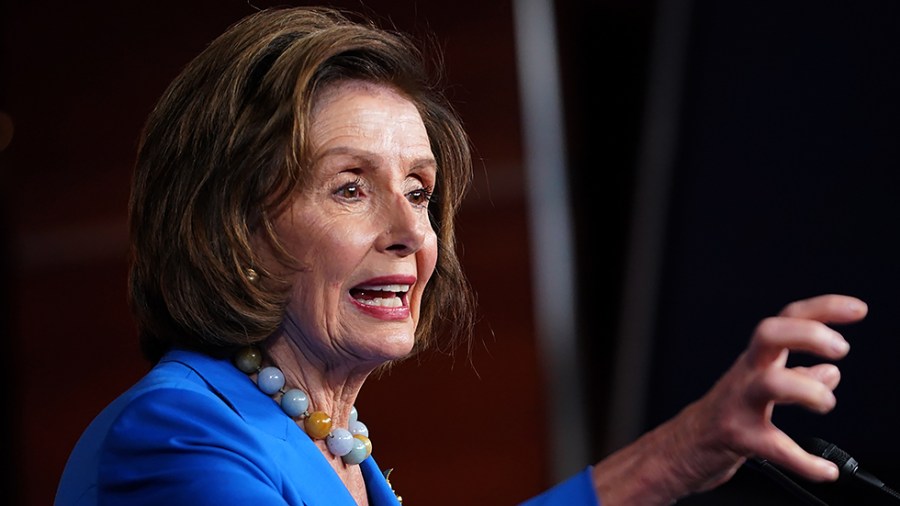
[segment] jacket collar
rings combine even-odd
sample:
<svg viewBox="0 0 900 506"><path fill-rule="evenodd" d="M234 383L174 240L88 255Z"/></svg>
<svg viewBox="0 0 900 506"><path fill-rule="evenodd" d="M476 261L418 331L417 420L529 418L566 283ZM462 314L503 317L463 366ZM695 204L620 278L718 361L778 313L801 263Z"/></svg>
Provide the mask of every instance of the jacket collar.
<svg viewBox="0 0 900 506"><path fill-rule="evenodd" d="M291 429L299 429L296 425L271 398L259 390L254 382L227 359L221 359L197 352L179 349L168 352L160 362L178 362L193 370L205 381L209 388L231 406L233 410L249 424L279 439L288 440Z"/></svg>
<svg viewBox="0 0 900 506"><path fill-rule="evenodd" d="M293 444L308 445L318 453L318 448L302 430L281 409L271 398L259 390L254 382L227 359L220 359L198 352L176 349L168 352L159 362L175 362L180 363L194 371L209 387L249 424L281 440L292 440ZM360 464L370 501L373 506L393 506L401 504L374 459L370 457ZM322 464L331 468L323 457Z"/></svg>

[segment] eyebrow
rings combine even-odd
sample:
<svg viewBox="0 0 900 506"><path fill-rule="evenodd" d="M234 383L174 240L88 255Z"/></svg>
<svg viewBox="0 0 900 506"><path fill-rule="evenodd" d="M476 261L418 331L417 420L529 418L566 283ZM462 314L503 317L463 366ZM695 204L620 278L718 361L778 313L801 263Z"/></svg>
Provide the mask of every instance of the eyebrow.
<svg viewBox="0 0 900 506"><path fill-rule="evenodd" d="M314 163L328 156L335 156L346 155L356 159L364 161L371 165L378 165L372 162L379 161L382 157L374 153L367 151L345 146L337 146L325 150L314 158ZM437 166L437 162L433 155L411 159L411 166L416 169L430 167L436 170Z"/></svg>

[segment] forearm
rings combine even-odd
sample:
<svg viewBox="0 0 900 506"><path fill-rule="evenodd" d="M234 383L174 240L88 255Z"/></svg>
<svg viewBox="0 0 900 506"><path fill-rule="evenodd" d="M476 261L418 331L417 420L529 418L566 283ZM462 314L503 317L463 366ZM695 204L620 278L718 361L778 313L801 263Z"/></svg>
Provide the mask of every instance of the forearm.
<svg viewBox="0 0 900 506"><path fill-rule="evenodd" d="M615 452L594 466L592 476L595 489L603 506L642 505L668 505L692 493L712 488L730 478L743 461L739 454L717 447L717 435L712 433L710 424L700 417L702 409L698 401L688 406L675 417L643 435L639 439Z"/></svg>

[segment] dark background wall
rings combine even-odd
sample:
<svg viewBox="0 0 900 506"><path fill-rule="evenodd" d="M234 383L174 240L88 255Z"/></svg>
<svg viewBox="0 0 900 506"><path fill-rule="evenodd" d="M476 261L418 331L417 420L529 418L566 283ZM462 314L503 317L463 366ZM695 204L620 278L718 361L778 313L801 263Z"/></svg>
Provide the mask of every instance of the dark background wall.
<svg viewBox="0 0 900 506"><path fill-rule="evenodd" d="M755 315L776 312L784 301L827 292L851 293L869 302L871 314L863 323L841 329L852 343L852 352L841 364L844 379L837 390L838 406L828 417L815 416L797 408L777 410L775 419L791 436L818 436L835 443L892 486L900 484L894 431L900 424L897 360L900 356L900 323L897 318L900 246L895 225L900 212L900 162L900 3L872 0L859 2L696 2L679 151L676 159L660 311L658 316L659 340L653 371L651 423L668 417L680 402L700 392L719 371L744 343L733 338L752 331ZM832 504L864 504L859 495L842 491Z"/></svg>
<svg viewBox="0 0 900 506"><path fill-rule="evenodd" d="M653 427L705 392L742 350L760 317L776 313L787 301L827 292L854 294L870 303L870 316L862 323L841 329L852 343L851 355L840 363L844 378L837 390L838 407L826 417L792 407L776 407L775 422L793 437L817 436L835 443L889 485L900 485L895 429L900 425L897 360L900 356L900 329L896 317L900 246L895 224L900 213L900 141L900 4L888 1L832 2L697 1L662 2L685 12L685 50L675 72L642 66L653 59L630 58L672 48L652 46L642 2L562 2L570 11L569 56L575 68L568 68L572 149L573 205L579 208L581 251L583 337L593 346L592 361L617 348L606 333L605 308L622 302L608 287L628 284L619 270L638 253L618 250L630 232L620 220L640 230L648 224L631 222L638 151L660 148L643 137L650 125L634 123L635 118L654 116L637 97L666 79L678 98L676 123L670 139L675 147L666 169L669 182L661 210L666 226L658 255L660 279L654 302L659 311L643 313L653 326L643 430ZM798 500L746 468L733 482L718 491L682 501L686 504L797 504ZM891 504L888 494L870 493L844 485L805 485L833 504ZM608 377L594 379L593 395L600 399L613 388ZM672 20L663 18L654 26L657 36ZM805 365L810 358L795 353L790 362ZM612 262L606 265L599 251L612 249ZM597 73L588 78L585 66L595 67Z"/></svg>
<svg viewBox="0 0 900 506"><path fill-rule="evenodd" d="M776 409L776 419L791 435L811 433L833 441L890 484L900 484L891 430L897 426L898 336L894 313L899 242L892 226L900 210L897 196L899 12L894 2L696 2L681 3L688 11L686 54L679 68L678 118L665 202L657 312L641 315L653 324L646 393L641 431L656 425L705 391L744 347L756 322L790 300L823 292L847 292L870 302L870 318L845 330L854 348L842 366L838 408L825 418L790 408ZM246 2L73 3L0 1L0 109L15 121L13 141L0 152L0 272L6 274L2 291L6 420L12 421L2 453L12 468L6 495L12 504L49 505L70 446L95 413L144 372L125 298L127 192L135 143L142 121L167 83L208 41L253 8ZM406 31L436 33L445 50L450 94L463 116L478 152L476 183L459 220L463 260L479 296L481 316L472 357L428 355L371 380L359 401L381 464L397 468L391 480L409 504L512 504L551 485L543 373L531 317L541 297L531 287L511 2L345 1L332 4L372 11ZM557 2L572 193L579 263L579 327L585 361L592 454L597 460L610 450L602 435L616 415L609 406L628 261L628 239L642 224L633 222L634 194L646 132L646 99L650 85L660 2L610 0ZM794 504L786 493L747 469L717 492L683 501L687 504ZM816 490L837 504L858 504L858 496L830 487Z"/></svg>

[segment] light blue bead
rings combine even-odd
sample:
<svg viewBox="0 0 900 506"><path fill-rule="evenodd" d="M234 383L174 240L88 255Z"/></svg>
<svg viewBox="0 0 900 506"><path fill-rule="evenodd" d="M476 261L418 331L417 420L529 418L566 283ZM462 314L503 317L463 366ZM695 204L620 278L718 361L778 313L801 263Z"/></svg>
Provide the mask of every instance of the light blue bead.
<svg viewBox="0 0 900 506"><path fill-rule="evenodd" d="M358 412L356 407L352 406L349 417L349 422L352 423L358 420Z"/></svg>
<svg viewBox="0 0 900 506"><path fill-rule="evenodd" d="M282 372L276 367L270 366L262 369L258 374L257 383L259 389L268 395L272 395L281 390L285 383L285 379Z"/></svg>
<svg viewBox="0 0 900 506"><path fill-rule="evenodd" d="M369 437L369 432L366 425L362 422L357 420L353 421L349 424L349 431L354 435L360 434Z"/></svg>
<svg viewBox="0 0 900 506"><path fill-rule="evenodd" d="M333 455L343 457L352 451L354 447L354 441L358 441L347 429L339 428L334 428L326 439L326 444L329 450Z"/></svg>
<svg viewBox="0 0 900 506"><path fill-rule="evenodd" d="M350 452L343 456L342 459L347 465L359 465L366 457L366 453L367 453L365 444L357 438L353 438L353 447Z"/></svg>
<svg viewBox="0 0 900 506"><path fill-rule="evenodd" d="M280 403L283 410L289 417L296 418L306 412L309 405L309 400L307 395L304 391L294 388L285 392L281 399Z"/></svg>

